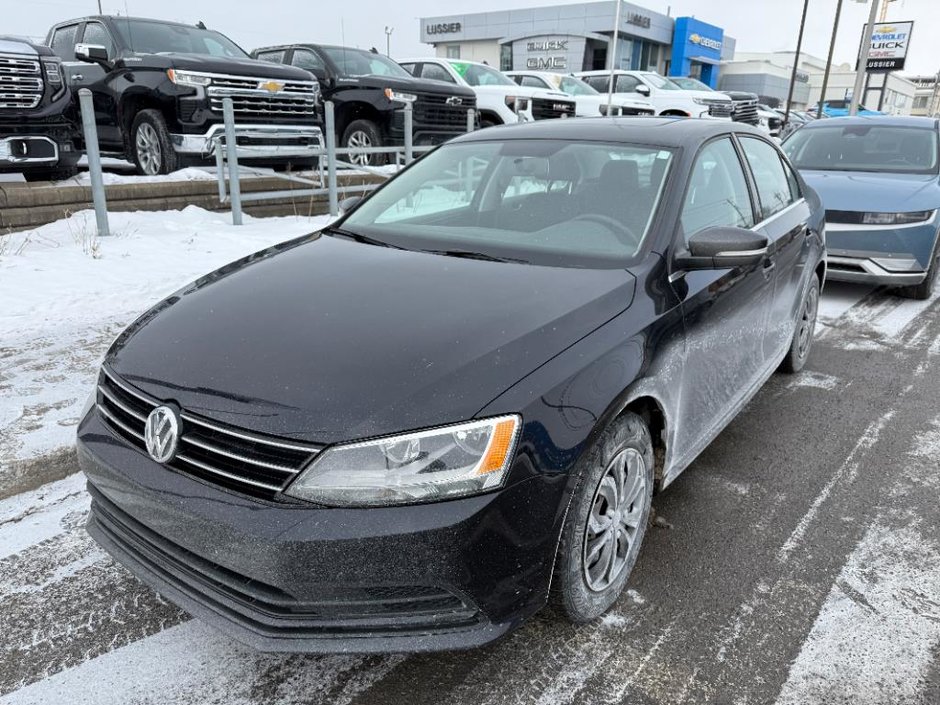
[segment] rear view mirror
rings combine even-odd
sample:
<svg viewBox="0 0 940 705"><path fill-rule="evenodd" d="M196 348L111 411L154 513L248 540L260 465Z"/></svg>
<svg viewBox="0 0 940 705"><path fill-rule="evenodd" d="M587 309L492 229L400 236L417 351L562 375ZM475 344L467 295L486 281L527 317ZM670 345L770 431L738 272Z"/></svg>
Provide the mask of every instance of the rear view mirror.
<svg viewBox="0 0 940 705"><path fill-rule="evenodd" d="M713 227L695 233L688 241L688 254L683 254L677 257L677 265L684 269L715 269L756 265L766 256L769 242L765 235L746 229L734 227Z"/></svg>
<svg viewBox="0 0 940 705"><path fill-rule="evenodd" d="M109 54L107 49L104 45L84 44L75 44L75 58L84 62L105 64L109 62Z"/></svg>
<svg viewBox="0 0 940 705"><path fill-rule="evenodd" d="M634 90L637 93L644 96L650 96L651 92L649 87L644 84L638 84Z"/></svg>

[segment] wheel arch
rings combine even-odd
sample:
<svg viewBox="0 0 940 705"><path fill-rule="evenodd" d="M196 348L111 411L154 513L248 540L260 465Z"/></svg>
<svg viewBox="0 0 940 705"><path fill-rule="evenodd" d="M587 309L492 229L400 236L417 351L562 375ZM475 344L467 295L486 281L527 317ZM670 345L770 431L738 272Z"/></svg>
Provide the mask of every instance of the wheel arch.
<svg viewBox="0 0 940 705"><path fill-rule="evenodd" d="M659 114L660 116L679 117L692 117L689 113L681 110L675 109L668 109L663 111Z"/></svg>
<svg viewBox="0 0 940 705"><path fill-rule="evenodd" d="M337 141L339 142L349 125L356 120L368 120L374 122L381 134L385 134L387 131L386 121L382 119L382 113L374 106L369 103L361 101L354 101L342 105L336 112L336 133Z"/></svg>
<svg viewBox="0 0 940 705"><path fill-rule="evenodd" d="M119 114L121 133L123 137L125 155L128 159L132 158L131 148L133 137L131 133L134 121L139 113L144 110L152 109L160 112L166 122L168 128L172 131L178 126L177 116L172 108L162 101L148 92L136 92L127 94L121 99Z"/></svg>
<svg viewBox="0 0 940 705"><path fill-rule="evenodd" d="M496 125L500 125L504 124L504 122L500 115L496 112L492 110L486 109L479 109L478 113L480 121L487 120L494 122Z"/></svg>

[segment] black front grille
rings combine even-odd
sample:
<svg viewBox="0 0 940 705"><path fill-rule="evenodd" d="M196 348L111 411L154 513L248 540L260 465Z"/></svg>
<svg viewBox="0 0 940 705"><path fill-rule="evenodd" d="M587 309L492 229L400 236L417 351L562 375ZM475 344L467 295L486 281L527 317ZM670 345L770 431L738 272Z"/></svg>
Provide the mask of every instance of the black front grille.
<svg viewBox="0 0 940 705"><path fill-rule="evenodd" d="M285 636L328 636L380 630L388 632L420 629L462 626L475 623L479 618L477 610L461 598L447 589L429 585L325 586L313 597L299 598L278 587L244 575L201 557L151 530L123 511L90 484L89 491L93 498L92 515L96 526L108 539L145 566L148 571L222 614L256 631Z"/></svg>
<svg viewBox="0 0 940 705"><path fill-rule="evenodd" d="M272 500L318 452L319 447L283 439L267 437L230 427L183 410L180 413L181 427L178 453L167 465L171 468L223 487L256 497ZM149 413L162 403L138 391L103 367L99 382L97 400L99 413L111 429L130 444L145 453L144 429Z"/></svg>
<svg viewBox="0 0 940 705"><path fill-rule="evenodd" d="M826 210L825 217L827 223L854 224L862 224L864 213L862 212L838 210Z"/></svg>
<svg viewBox="0 0 940 705"><path fill-rule="evenodd" d="M460 132L466 132L468 110L477 108L475 97L455 96L450 96L435 94L418 94L417 100L413 105L413 120L416 128L453 128Z"/></svg>
<svg viewBox="0 0 940 705"><path fill-rule="evenodd" d="M756 100L743 100L734 102L733 121L755 125L759 124L759 120L758 109Z"/></svg>
<svg viewBox="0 0 940 705"><path fill-rule="evenodd" d="M534 120L548 119L566 117L574 117L576 113L576 106L574 102L561 99L537 98L531 98L531 108Z"/></svg>

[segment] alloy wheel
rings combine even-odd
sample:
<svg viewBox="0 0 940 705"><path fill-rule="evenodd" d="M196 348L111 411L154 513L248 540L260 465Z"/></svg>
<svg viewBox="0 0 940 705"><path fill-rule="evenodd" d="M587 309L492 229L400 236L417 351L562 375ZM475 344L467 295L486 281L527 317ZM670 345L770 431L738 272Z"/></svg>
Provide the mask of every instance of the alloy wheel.
<svg viewBox="0 0 940 705"><path fill-rule="evenodd" d="M138 161L143 172L148 175L159 175L162 164L162 151L156 131L148 122L141 122L138 128L135 140Z"/></svg>
<svg viewBox="0 0 940 705"><path fill-rule="evenodd" d="M365 131L357 130L349 135L347 142L347 147L351 149L368 149L374 146L371 137ZM369 166L372 155L364 153L352 153L348 156L350 162L359 166Z"/></svg>
<svg viewBox="0 0 940 705"><path fill-rule="evenodd" d="M801 312L797 336L797 352L801 360L808 355L814 333L818 309L819 293L817 287L811 287L808 293Z"/></svg>
<svg viewBox="0 0 940 705"><path fill-rule="evenodd" d="M639 548L638 533L644 520L645 500L647 496L647 468L643 456L634 448L625 448L616 455L608 465L595 491L584 535L582 554L582 569L586 584L592 591L601 592L616 582L626 567L632 563Z"/></svg>

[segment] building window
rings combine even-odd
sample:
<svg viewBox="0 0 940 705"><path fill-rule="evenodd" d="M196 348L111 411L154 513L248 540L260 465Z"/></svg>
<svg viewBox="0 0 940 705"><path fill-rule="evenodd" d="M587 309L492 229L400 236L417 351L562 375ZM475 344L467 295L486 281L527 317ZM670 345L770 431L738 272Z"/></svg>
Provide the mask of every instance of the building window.
<svg viewBox="0 0 940 705"><path fill-rule="evenodd" d="M919 96L915 98L913 106L914 109L919 110L926 110L928 106L929 96Z"/></svg>
<svg viewBox="0 0 940 705"><path fill-rule="evenodd" d="M450 45L446 47L446 57L449 59L460 59L460 45Z"/></svg>
<svg viewBox="0 0 940 705"><path fill-rule="evenodd" d="M509 71L513 70L513 62L512 43L500 45L500 71Z"/></svg>

